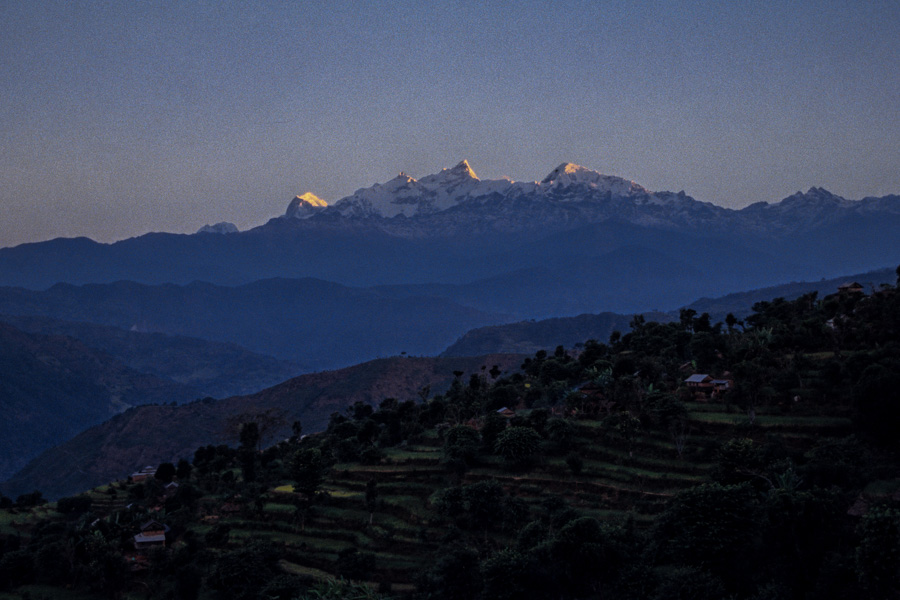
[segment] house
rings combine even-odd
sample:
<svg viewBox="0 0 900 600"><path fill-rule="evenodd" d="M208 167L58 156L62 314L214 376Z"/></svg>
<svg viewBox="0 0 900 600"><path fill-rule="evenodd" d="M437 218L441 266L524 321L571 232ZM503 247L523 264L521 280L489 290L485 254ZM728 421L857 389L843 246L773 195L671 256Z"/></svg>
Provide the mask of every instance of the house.
<svg viewBox="0 0 900 600"><path fill-rule="evenodd" d="M164 494L165 498L171 498L175 496L178 490L179 484L173 481L169 483L164 486Z"/></svg>
<svg viewBox="0 0 900 600"><path fill-rule="evenodd" d="M713 379L712 382L714 390L718 392L723 392L733 388L734 384L733 380L727 379Z"/></svg>
<svg viewBox="0 0 900 600"><path fill-rule="evenodd" d="M166 543L166 535L169 531L169 527L154 520L151 520L141 526L141 532L134 536L134 544L136 549L141 550L153 547L165 547Z"/></svg>
<svg viewBox="0 0 900 600"><path fill-rule="evenodd" d="M138 471L129 475L134 483L138 483L155 476L157 468L149 465Z"/></svg>
<svg viewBox="0 0 900 600"><path fill-rule="evenodd" d="M604 399L603 389L599 384L589 381L577 387L576 390L583 397L587 399Z"/></svg>
<svg viewBox="0 0 900 600"><path fill-rule="evenodd" d="M842 284L838 288L838 292L843 295L846 294L860 294L864 293L864 289L862 285L857 282L850 282Z"/></svg>
<svg viewBox="0 0 900 600"><path fill-rule="evenodd" d="M693 374L683 381L690 388L697 390L708 390L714 387L713 378L707 374Z"/></svg>
<svg viewBox="0 0 900 600"><path fill-rule="evenodd" d="M714 378L708 374L694 374L683 381L693 393L696 399L701 400L709 398L718 398L720 394L724 393L730 390L734 387L734 380L726 378ZM725 373L726 376L730 374Z"/></svg>
<svg viewBox="0 0 900 600"><path fill-rule="evenodd" d="M507 407L503 407L495 412L497 414L506 418L511 418L515 416L517 412Z"/></svg>

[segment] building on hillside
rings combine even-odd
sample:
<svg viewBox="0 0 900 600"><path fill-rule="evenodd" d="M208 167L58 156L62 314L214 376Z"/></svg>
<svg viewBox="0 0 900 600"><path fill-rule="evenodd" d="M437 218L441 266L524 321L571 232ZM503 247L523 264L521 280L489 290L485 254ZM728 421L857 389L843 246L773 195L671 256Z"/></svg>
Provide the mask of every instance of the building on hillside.
<svg viewBox="0 0 900 600"><path fill-rule="evenodd" d="M864 293L864 287L857 282L850 282L842 284L838 287L838 292L841 294L860 294Z"/></svg>
<svg viewBox="0 0 900 600"><path fill-rule="evenodd" d="M129 475L134 483L138 483L155 476L157 468L149 465L138 471Z"/></svg>
<svg viewBox="0 0 900 600"><path fill-rule="evenodd" d="M169 483L164 486L164 494L165 498L171 498L175 496L178 490L179 484L173 481Z"/></svg>
<svg viewBox="0 0 900 600"><path fill-rule="evenodd" d="M707 374L693 374L683 381L688 387L697 390L704 390L708 389L710 390L714 387L713 382L713 378Z"/></svg>
<svg viewBox="0 0 900 600"><path fill-rule="evenodd" d="M714 378L708 374L694 374L683 381L686 385L694 394L697 399L712 398L717 398L722 394L734 388L734 383L732 379L724 378Z"/></svg>
<svg viewBox="0 0 900 600"><path fill-rule="evenodd" d="M154 547L166 547L166 535L170 529L168 525L162 524L154 520L144 523L141 527L141 532L134 536L134 545L137 550L143 550Z"/></svg>
<svg viewBox="0 0 900 600"><path fill-rule="evenodd" d="M734 383L733 380L727 379L713 379L712 382L714 390L719 392L723 392L733 388Z"/></svg>

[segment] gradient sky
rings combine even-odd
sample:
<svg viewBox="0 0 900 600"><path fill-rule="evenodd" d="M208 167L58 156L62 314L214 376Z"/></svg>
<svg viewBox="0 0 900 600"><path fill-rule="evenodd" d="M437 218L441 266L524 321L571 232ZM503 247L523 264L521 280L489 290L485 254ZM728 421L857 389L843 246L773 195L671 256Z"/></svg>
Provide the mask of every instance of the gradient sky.
<svg viewBox="0 0 900 600"><path fill-rule="evenodd" d="M538 181L565 160L633 180L653 190L683 190L698 199L737 208L758 200L774 201L817 185L849 198L900 193L900 2L421 2L55 2L0 0L0 247L76 234L107 242L151 231L193 232L206 223L231 220L244 230L282 213L293 195L309 190L330 202L403 171L419 178L466 158L480 177Z"/></svg>

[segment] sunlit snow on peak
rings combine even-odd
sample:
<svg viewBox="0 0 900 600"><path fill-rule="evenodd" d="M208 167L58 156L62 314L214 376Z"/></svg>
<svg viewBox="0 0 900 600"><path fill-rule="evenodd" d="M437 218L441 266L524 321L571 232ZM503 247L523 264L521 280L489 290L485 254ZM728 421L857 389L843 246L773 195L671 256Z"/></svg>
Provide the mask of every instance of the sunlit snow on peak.
<svg viewBox="0 0 900 600"><path fill-rule="evenodd" d="M327 202L317 196L311 192L307 192L303 194L296 196L296 198L307 204L317 207L323 207L327 206Z"/></svg>
<svg viewBox="0 0 900 600"><path fill-rule="evenodd" d="M297 196L292 200L287 209L285 216L289 218L298 218L303 219L308 218L329 206L326 201L318 197L311 192L307 192Z"/></svg>

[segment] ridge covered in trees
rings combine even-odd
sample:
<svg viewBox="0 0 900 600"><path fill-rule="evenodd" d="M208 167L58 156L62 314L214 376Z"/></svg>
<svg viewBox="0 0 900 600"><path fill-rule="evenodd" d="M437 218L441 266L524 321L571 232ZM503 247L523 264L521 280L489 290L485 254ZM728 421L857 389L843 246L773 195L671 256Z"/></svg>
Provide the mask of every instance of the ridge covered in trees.
<svg viewBox="0 0 900 600"><path fill-rule="evenodd" d="M39 492L1 501L0 526L0 594L36 597L220 598L226 600L376 597L455 598L733 598L738 599L897 598L900 591L900 293L895 285L868 294L849 288L821 298L816 293L756 303L752 315L714 323L709 315L685 308L670 324L634 317L627 332L614 332L608 341L589 340L575 347L536 352L512 375L487 365L466 379L460 371L447 391L437 396L422 388L419 401L386 398L375 406L360 401L331 416L325 432L306 436L297 421L288 440L261 449L266 424L248 414L239 420L239 445L198 447L192 459L160 464L152 476L137 475L48 505Z"/></svg>

